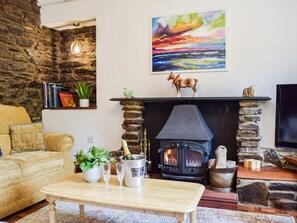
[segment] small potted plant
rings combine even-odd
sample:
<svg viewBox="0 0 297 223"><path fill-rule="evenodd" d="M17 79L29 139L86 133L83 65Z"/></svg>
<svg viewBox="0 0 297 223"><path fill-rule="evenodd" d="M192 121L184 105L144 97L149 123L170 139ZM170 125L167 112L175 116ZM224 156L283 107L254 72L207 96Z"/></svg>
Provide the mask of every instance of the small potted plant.
<svg viewBox="0 0 297 223"><path fill-rule="evenodd" d="M86 181L92 183L98 182L101 177L101 174L100 165L106 163L115 162L116 160L115 159L110 157L109 150L105 148L100 148L93 146L92 145L86 153L84 150L80 150L75 156L76 159L75 164L79 166L81 169L83 173L83 175Z"/></svg>
<svg viewBox="0 0 297 223"><path fill-rule="evenodd" d="M80 107L89 107L89 99L92 93L93 89L93 87L85 82L76 82L74 83L76 87L76 91L80 99L79 101Z"/></svg>

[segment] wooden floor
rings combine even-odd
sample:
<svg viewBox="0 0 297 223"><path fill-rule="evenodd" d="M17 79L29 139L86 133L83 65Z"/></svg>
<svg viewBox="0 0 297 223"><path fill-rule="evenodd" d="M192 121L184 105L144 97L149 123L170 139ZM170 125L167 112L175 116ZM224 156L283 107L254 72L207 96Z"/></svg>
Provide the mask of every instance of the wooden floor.
<svg viewBox="0 0 297 223"><path fill-rule="evenodd" d="M0 220L8 223L13 223L30 214L46 206L47 206L48 202L44 200L40 202L25 209L7 217Z"/></svg>

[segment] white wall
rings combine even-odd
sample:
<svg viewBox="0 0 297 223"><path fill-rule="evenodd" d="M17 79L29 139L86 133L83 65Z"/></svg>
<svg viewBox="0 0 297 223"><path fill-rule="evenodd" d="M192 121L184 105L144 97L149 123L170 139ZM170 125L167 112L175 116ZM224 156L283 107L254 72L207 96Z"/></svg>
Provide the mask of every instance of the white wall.
<svg viewBox="0 0 297 223"><path fill-rule="evenodd" d="M229 67L227 72L182 73L184 77L192 76L199 80L198 88L199 96L241 96L242 89L252 84L256 85L256 96L270 96L272 100L262 104L263 112L261 124L262 146L267 147L274 147L275 97L275 85L279 83L297 83L297 30L296 26L297 16L297 0L252 0L248 1L228 0L186 0L124 0L78 0L54 5L44 6L41 11L41 19L43 24L47 24L88 17L97 17L97 72L98 106L97 110L69 110L63 111L43 110L43 119L46 131L65 131L74 134L76 140L74 153L81 148L86 149L92 144L87 144L87 136L94 136L95 145L104 145L113 150L119 148L123 131L120 126L123 121L121 107L118 102L110 102L109 99L115 97L122 97L122 87L133 89L137 97L146 96L174 96L175 92L170 83L166 81L167 74L155 75L150 75L150 17L155 16L222 8L228 9L229 31ZM187 91L188 97L191 92Z"/></svg>

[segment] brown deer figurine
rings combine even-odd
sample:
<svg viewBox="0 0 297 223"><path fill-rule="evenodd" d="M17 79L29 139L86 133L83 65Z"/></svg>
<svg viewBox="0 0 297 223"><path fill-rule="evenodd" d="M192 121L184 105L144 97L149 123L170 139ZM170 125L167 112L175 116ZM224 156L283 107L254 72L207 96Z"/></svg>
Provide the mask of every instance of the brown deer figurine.
<svg viewBox="0 0 297 223"><path fill-rule="evenodd" d="M197 79L189 78L182 79L179 74L175 76L172 71L168 76L167 78L168 82L170 80L172 80L172 86L173 84L176 88L177 92L177 97L181 97L181 88L186 88L188 87L192 89L194 93L193 96L193 97L197 97L198 95L197 88L196 90L196 85L198 81Z"/></svg>

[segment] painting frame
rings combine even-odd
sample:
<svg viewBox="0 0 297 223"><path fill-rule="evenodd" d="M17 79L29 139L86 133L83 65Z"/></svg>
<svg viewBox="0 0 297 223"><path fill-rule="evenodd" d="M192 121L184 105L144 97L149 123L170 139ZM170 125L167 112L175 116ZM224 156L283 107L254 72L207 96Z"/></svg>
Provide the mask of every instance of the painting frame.
<svg viewBox="0 0 297 223"><path fill-rule="evenodd" d="M177 13L160 16L152 16L150 20L150 72L153 74L160 74L174 72L219 72L228 70L228 29L227 10L223 8L220 9L198 10L193 12Z"/></svg>

